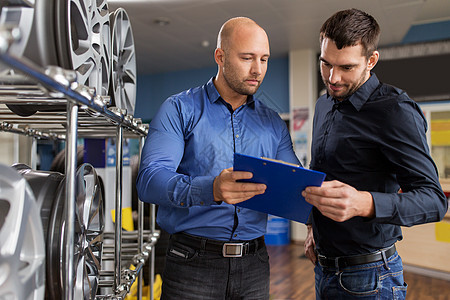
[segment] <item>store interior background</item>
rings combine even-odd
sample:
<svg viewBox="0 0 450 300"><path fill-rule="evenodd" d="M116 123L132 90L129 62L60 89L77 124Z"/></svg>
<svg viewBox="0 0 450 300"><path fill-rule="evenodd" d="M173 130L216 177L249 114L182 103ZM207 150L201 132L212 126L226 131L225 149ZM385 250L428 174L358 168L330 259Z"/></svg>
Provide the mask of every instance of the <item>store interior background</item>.
<svg viewBox="0 0 450 300"><path fill-rule="evenodd" d="M381 61L374 71L381 80L406 90L422 107L429 123L429 143L445 191L450 192L450 88L448 71L450 67L450 0L343 0L339 1L321 0L133 0L114 1L109 0L111 11L119 6L125 8L130 16L136 48L138 78L135 116L149 123L164 99L173 94L203 84L218 72L213 56L218 30L223 22L232 16L248 16L257 21L269 34L272 55L266 77L256 96L280 114L289 124L296 152L304 166L308 168L312 115L315 101L322 89L318 66L319 43L318 32L323 21L337 10L354 7L367 11L377 19L381 26L382 36L380 43ZM450 251L450 218L448 213L445 220L435 224L428 224L404 229L404 241L400 242L398 247L408 268L421 273L450 280L450 260L446 257ZM17 162L29 163L29 141L26 137L0 132L0 162L10 165ZM47 170L57 151L50 142L38 141L39 169ZM291 222L289 239L293 242L301 242L306 234L304 225ZM129 143L129 156L138 152L138 142L131 139Z"/></svg>

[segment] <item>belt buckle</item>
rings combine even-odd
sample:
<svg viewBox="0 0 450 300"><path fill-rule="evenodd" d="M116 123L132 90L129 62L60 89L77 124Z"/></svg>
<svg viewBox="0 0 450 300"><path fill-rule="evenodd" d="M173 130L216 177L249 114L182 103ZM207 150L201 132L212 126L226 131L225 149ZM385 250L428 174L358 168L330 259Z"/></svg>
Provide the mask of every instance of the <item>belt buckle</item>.
<svg viewBox="0 0 450 300"><path fill-rule="evenodd" d="M223 257L242 257L243 255L243 248L244 244L242 243L224 243L222 249L222 253Z"/></svg>

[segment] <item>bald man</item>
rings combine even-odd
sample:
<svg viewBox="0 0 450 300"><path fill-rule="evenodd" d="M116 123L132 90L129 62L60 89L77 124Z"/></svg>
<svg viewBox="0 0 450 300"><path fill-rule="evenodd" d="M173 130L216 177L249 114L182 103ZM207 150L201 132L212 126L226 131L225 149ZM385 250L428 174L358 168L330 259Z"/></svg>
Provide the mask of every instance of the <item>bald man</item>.
<svg viewBox="0 0 450 300"><path fill-rule="evenodd" d="M165 268L163 275L162 299L269 299L269 266L267 250L264 241L267 219L266 214L239 207L233 205L265 192L266 186L262 184L237 182L252 177L252 173L232 171L234 152L258 157L262 156L299 164L293 150L291 139L284 121L276 113L254 97L266 74L270 52L267 34L259 25L249 18L239 17L226 21L219 32L214 57L218 67L218 73L205 84L169 97L163 104L151 124L143 150L137 182L137 188L140 200L159 205L157 221L162 228L171 234L166 256Z"/></svg>

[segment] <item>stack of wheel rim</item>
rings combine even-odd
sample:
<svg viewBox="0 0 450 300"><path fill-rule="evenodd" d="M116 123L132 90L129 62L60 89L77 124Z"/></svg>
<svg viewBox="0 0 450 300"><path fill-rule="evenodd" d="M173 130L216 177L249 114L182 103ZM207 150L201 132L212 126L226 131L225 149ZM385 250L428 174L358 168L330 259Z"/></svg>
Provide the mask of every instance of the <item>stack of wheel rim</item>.
<svg viewBox="0 0 450 300"><path fill-rule="evenodd" d="M24 56L42 67L54 65L67 69L76 71L78 83L92 88L96 95L111 96L112 100L111 105L126 110L128 114L133 114L136 100L136 63L134 43L131 27L131 23L125 10L121 8L110 14L107 0L9 0L0 2L1 15L0 20L0 25L19 28L22 36L20 43L14 44L12 51L16 56ZM31 116L37 111L65 110L65 106L26 104L9 104L8 107L15 113L22 116ZM18 77L2 65L0 72L9 76L1 76L0 80L3 84L20 83L24 77Z"/></svg>
<svg viewBox="0 0 450 300"><path fill-rule="evenodd" d="M21 40L11 46L10 53L18 57L22 56L42 67L53 65L76 71L78 83L90 87L98 95L111 96L111 105L126 111L127 114L134 114L136 95L136 61L134 43L130 20L125 10L120 8L110 14L107 0L0 0L0 26L20 28ZM27 229L30 233L20 233L19 239L28 240L28 235L33 234L32 240L35 244L29 246L27 242L18 243L16 252L10 257L15 263L4 264L8 256L0 252L0 294L5 295L9 291L17 290L18 299L42 299L44 295L43 288L45 283L45 297L49 299L60 299L64 296L63 287L65 273L64 238L65 219L64 212L65 181L64 176L50 175L21 166L16 166L17 171L33 182L39 178L59 185L36 193L53 192L46 196L46 200L33 199L33 192L24 192L22 198L29 198L26 203L38 202L37 209L30 209L31 229ZM95 171L92 166L84 166L77 174L78 193L77 198L76 227L74 268L76 273L73 277L76 281L74 293L75 299L94 299L97 291L101 261L102 236L104 228L104 205ZM39 111L66 111L66 106L46 104L17 104L12 101L7 106L18 116L30 116ZM29 85L32 80L0 63L0 85ZM5 229L20 225L10 225L12 213L18 213L15 203L0 200L0 241L6 236ZM13 269L15 273L11 278L2 275L6 273L2 268ZM20 251L26 252L28 261L22 262L24 256ZM42 223L39 228L36 220L40 216ZM36 216L32 216L32 211L41 211ZM87 221L98 219L96 225ZM3 242L0 242L0 250L4 252ZM17 279L23 275L28 279ZM30 271L30 265L36 268ZM42 186L43 182L34 186ZM43 246L43 238L47 247ZM11 230L13 237L16 232Z"/></svg>
<svg viewBox="0 0 450 300"><path fill-rule="evenodd" d="M66 191L65 176L59 172L35 171L22 163L9 168L0 164L0 236L3 242L0 247L0 270L5 271L0 273L0 292L2 296L7 295L6 299L44 299L62 299L64 294L64 285L66 273L65 262L66 228L65 219ZM103 246L104 218L103 186L92 165L85 163L78 167L76 177L76 190L74 272L73 277L75 281L73 293L74 299L95 299L99 285Z"/></svg>

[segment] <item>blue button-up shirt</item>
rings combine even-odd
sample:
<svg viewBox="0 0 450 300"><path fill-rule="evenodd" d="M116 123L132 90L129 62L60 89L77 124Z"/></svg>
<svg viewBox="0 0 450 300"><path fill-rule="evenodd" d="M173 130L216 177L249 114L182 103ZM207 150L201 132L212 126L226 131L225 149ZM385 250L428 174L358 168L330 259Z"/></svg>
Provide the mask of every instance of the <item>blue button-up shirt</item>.
<svg viewBox="0 0 450 300"><path fill-rule="evenodd" d="M250 240L265 234L267 219L266 214L224 203L215 203L213 195L213 182L222 170L233 166L233 156L235 152L259 157L263 156L298 164L287 127L278 114L250 95L246 103L233 112L231 106L221 98L211 79L205 85L182 92L167 99L151 123L142 153L140 168L137 180L137 190L141 200L159 205L157 217L158 224L169 233L184 232L194 235L220 240Z"/></svg>
<svg viewBox="0 0 450 300"><path fill-rule="evenodd" d="M327 173L327 180L339 180L363 191L369 191L372 195L375 207L375 217L369 220L359 216L342 223L336 222L322 215L317 209L313 208L313 223L316 245L320 253L331 257L365 253L389 246L402 238L400 226L408 226L441 220L447 210L447 202L439 183L437 169L429 153L426 137L427 123L419 106L403 91L391 86L380 83L374 73L351 97L340 102L327 95L321 96L317 101L313 125L313 132L311 169Z"/></svg>

